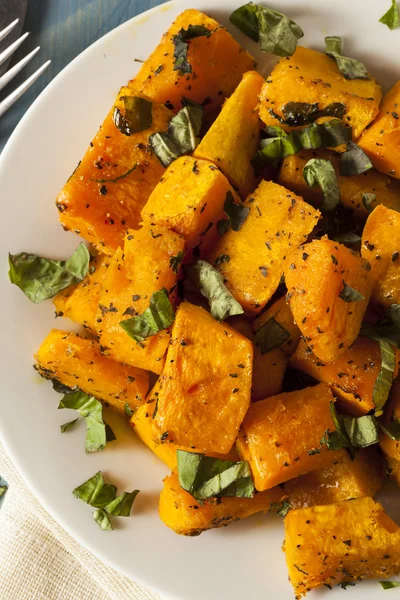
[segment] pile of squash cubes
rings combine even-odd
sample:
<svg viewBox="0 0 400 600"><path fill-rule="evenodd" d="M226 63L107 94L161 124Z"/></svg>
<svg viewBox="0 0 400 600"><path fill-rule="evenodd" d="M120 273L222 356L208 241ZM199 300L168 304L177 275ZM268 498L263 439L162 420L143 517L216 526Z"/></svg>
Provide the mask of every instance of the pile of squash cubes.
<svg viewBox="0 0 400 600"><path fill-rule="evenodd" d="M346 449L331 450L320 444L325 432L336 430L329 407L334 400L341 412L358 418L374 411L373 390L382 365L378 341L358 335L363 320L373 321L376 312L400 301L400 199L395 179L400 177L400 82L384 97L375 79L347 81L327 55L299 46L291 58L282 58L266 80L256 72L253 57L217 22L194 9L181 13L134 79L120 91L115 103L79 165L56 199L61 224L91 243L98 251L89 275L81 283L60 293L55 299L56 312L84 326L91 336L52 329L35 356L39 372L87 392L123 413L127 404L132 412L131 425L141 440L171 468L160 497L160 518L177 533L190 535L233 522L287 500L291 508L285 518L285 548L290 578L298 598L313 588L389 576L400 573L400 530L372 497L383 485L386 469L377 446L360 450L351 458ZM352 126L353 137L376 167L353 177L338 176L342 204L364 226L360 253L315 232L320 218L321 189L308 187L301 172L310 157L328 158L338 172L338 155L328 150L302 151L284 159L275 173L256 177L251 161L259 147L261 126L282 125L274 116L290 101L326 104L341 101L346 107L345 122ZM176 448L249 463L256 490L253 498L230 497L198 503L178 484ZM193 154L181 156L165 169L149 147L149 135L166 130L171 119L182 107L183 96L202 105L208 129ZM213 318L194 293L181 298L184 267L200 259L212 264L222 275L226 286L245 312L221 322ZM153 293L165 288L176 311L174 325L137 344L119 325L124 315L143 314ZM123 96L143 97L152 100L151 128L126 137L116 128L113 117L115 106L124 111ZM202 25L213 31L213 35L193 38L188 46L189 74L174 69L173 36L190 25ZM280 345L263 354L254 342L257 331L272 318L290 334ZM218 231L228 193L236 203L248 208L248 216L239 231ZM381 433L380 446L387 460L386 470L400 484L400 444ZM311 376L318 384L281 393L283 381L291 370ZM400 417L400 383L394 382L386 415ZM363 295L362 301L345 302L340 295L345 283ZM368 211L361 198L373 192L373 211ZM149 373L160 376L149 393ZM170 259L185 254L182 266ZM397 353L395 378L400 357Z"/></svg>

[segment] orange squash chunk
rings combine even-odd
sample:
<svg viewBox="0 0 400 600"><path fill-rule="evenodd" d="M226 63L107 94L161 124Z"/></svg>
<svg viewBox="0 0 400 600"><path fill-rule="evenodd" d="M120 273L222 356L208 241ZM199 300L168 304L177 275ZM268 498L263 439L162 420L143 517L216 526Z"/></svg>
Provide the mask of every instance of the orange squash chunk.
<svg viewBox="0 0 400 600"><path fill-rule="evenodd" d="M99 344L94 340L84 338L74 333L52 329L35 355L36 363L35 367L42 376L51 379L56 379L65 385L72 388L76 386L81 390L108 404L123 414L125 403L133 410L141 403L147 392L149 385L149 377L146 371L117 363L102 354Z"/></svg>
<svg viewBox="0 0 400 600"><path fill-rule="evenodd" d="M149 398L155 401L157 408L153 422L153 437L155 441L163 440L204 453L228 453L235 441L239 427L247 411L250 401L253 351L252 344L228 325L215 320L203 309L185 302L177 310L163 372L150 394Z"/></svg>
<svg viewBox="0 0 400 600"><path fill-rule="evenodd" d="M384 453L388 464L388 473L397 483L400 487L400 442L392 439L381 431L380 433L380 446ZM386 423L396 419L400 419L400 379L397 379L394 383L391 389L391 393L389 401L385 407L384 420L385 418Z"/></svg>
<svg viewBox="0 0 400 600"><path fill-rule="evenodd" d="M309 591L324 586L332 586L347 582L358 582L365 579L383 579L400 573L400 528L385 512L382 506L371 498L366 497L333 504L293 510L285 516L285 548L289 577L298 599L304 596Z"/></svg>
<svg viewBox="0 0 400 600"><path fill-rule="evenodd" d="M282 297L275 302L269 308L253 321L253 330L255 334L256 332L271 319L274 319L282 328L286 330L289 335L287 339L279 348L289 357L293 354L300 340L300 331L295 322L289 305L286 301L285 297Z"/></svg>
<svg viewBox="0 0 400 600"><path fill-rule="evenodd" d="M164 357L170 338L169 328L138 343L125 332L120 325L120 321L128 319L136 313L141 315L148 307L152 294L164 287L170 292L170 301L174 303L175 294L173 290L177 283L177 275L171 260L184 250L184 241L179 235L163 227L146 224L138 231L131 230L127 232L124 249L117 252L109 268L107 281L100 296L96 319L96 326L100 342L108 356L119 362L144 368L158 374L162 371Z"/></svg>
<svg viewBox="0 0 400 600"><path fill-rule="evenodd" d="M303 372L320 381L330 385L337 399L339 409L344 412L353 416L358 417L365 415L375 408L373 397L374 387L381 368L381 355L379 343L366 337L359 337L355 343L333 363L323 363L314 354L307 351L307 344L304 340L300 341L296 351L290 360L291 366L298 370ZM398 371L398 363L393 377L397 377ZM400 360L400 351L397 356Z"/></svg>
<svg viewBox="0 0 400 600"><path fill-rule="evenodd" d="M326 150L302 151L296 155L285 158L282 163L278 177L279 183L308 199L320 203L323 199L323 195L319 186L310 188L304 180L303 173L304 167L309 160L316 157L331 161L336 171L342 205L353 210L356 215L365 219L369 213L363 201L363 194L376 194L376 199L371 202L371 210L380 204L400 212L400 192L393 179L372 168L360 175L349 176L339 176L339 159L335 154Z"/></svg>
<svg viewBox="0 0 400 600"><path fill-rule="evenodd" d="M210 256L209 262L214 263L223 276L230 291L242 306L248 315L256 315L270 299L278 287L285 265L299 245L304 242L318 221L320 213L297 196L291 193L287 189L272 182L262 181L254 193L250 195L244 203L250 210L246 220L239 231L230 230L220 238ZM229 261L218 263L217 258L222 255L229 255Z"/></svg>
<svg viewBox="0 0 400 600"><path fill-rule="evenodd" d="M90 271L83 281L76 285L67 288L59 293L53 300L56 312L56 316L69 318L75 322L80 324L91 331L96 333L96 315L102 287L108 276L108 270L111 260L108 256L103 254L96 257L90 264Z"/></svg>
<svg viewBox="0 0 400 600"><path fill-rule="evenodd" d="M115 103L82 160L57 197L56 204L60 213L60 221L64 228L73 231L86 239L101 251L111 255L119 246L123 246L124 235L128 228L137 228L141 220L141 210L165 170L149 148L148 139L151 134L161 131L166 131L173 113L162 105L152 104L152 124L150 128L127 137L118 130L113 121L114 105L124 113L123 95L137 96L138 92L130 88L121 88Z"/></svg>
<svg viewBox="0 0 400 600"><path fill-rule="evenodd" d="M244 74L242 80L232 95L225 103L219 115L193 153L196 158L206 159L212 162L221 169L233 186L245 197L256 187L256 180L254 170L250 161L256 154L259 146L260 130L258 111L258 97L264 80L255 70Z"/></svg>
<svg viewBox="0 0 400 600"><path fill-rule="evenodd" d="M278 119L274 117L271 111L283 117L282 109L288 102L296 102L313 104L317 102L320 110L332 103L342 103L346 108L346 112L343 118L344 123L353 127L353 137L355 141L378 113L379 105L382 95L381 89L374 79L366 80L360 79L348 80L340 72L335 61L324 53L298 46L294 54L289 58L281 59L266 80L263 86L260 97L260 117L265 124L271 126L279 126L288 131L295 128L282 125ZM316 120L321 123L321 118Z"/></svg>
<svg viewBox="0 0 400 600"><path fill-rule="evenodd" d="M196 159L188 156L177 158L169 167L152 193L142 212L143 219L169 228L183 236L188 250L196 249L196 256L202 255L214 245L218 238L217 225L218 221L225 218L223 207L228 191L232 194L238 203L239 199L226 178L213 164L208 161Z"/></svg>
<svg viewBox="0 0 400 600"><path fill-rule="evenodd" d="M372 272L376 279L376 283L371 297L374 301L385 306L400 302L400 214L383 206L378 206L368 218L362 236L362 256L371 263Z"/></svg>
<svg viewBox="0 0 400 600"><path fill-rule="evenodd" d="M286 482L279 487L285 492L292 509L335 503L361 497L374 496L384 483L385 477L381 456L374 447L358 450L353 460L351 459L349 453L345 452L329 467L317 470Z"/></svg>
<svg viewBox="0 0 400 600"><path fill-rule="evenodd" d="M335 427L330 412L330 402L334 401L331 391L328 385L322 383L316 386L293 392L285 393L252 404L243 422L238 439L237 445L240 456L250 464L256 489L262 491L311 471L331 466L345 451L329 451L326 445L320 445L326 430L334 431Z"/></svg>
<svg viewBox="0 0 400 600"><path fill-rule="evenodd" d="M243 73L254 68L254 59L217 21L195 9L189 9L179 15L154 51L146 61L133 81L133 85L156 102L165 103L177 112L182 106L182 98L185 97L204 105L206 113L216 115L227 96L231 94L239 83ZM203 26L212 31L211 35L193 38L189 40L187 60L191 67L191 73L182 73L178 70L174 70L174 47L173 39L182 29L187 30L190 25L195 26Z"/></svg>
<svg viewBox="0 0 400 600"><path fill-rule="evenodd" d="M196 536L209 529L226 526L240 519L248 517L256 513L270 510L271 504L280 502L284 496L279 487L260 493L256 493L253 498L245 498L229 497L206 500L202 506L187 492L180 487L177 472L173 473L164 479L164 487L160 495L159 512L161 520L176 533L188 536Z"/></svg>
<svg viewBox="0 0 400 600"><path fill-rule="evenodd" d="M400 82L399 80L386 95L383 100L378 114L371 126L363 134L358 142L360 146L369 157L375 168L382 172L398 179L400 178L400 123L399 119L400 115Z"/></svg>
<svg viewBox="0 0 400 600"><path fill-rule="evenodd" d="M339 243L330 240L325 237L303 246L291 256L290 264L285 268L285 279L288 291L287 298L296 323L307 342L307 347L323 362L333 362L346 352L357 338L374 283L374 279L369 269L369 264L358 255ZM345 284L362 295L364 299L353 301L347 301L342 297L346 291Z"/></svg>

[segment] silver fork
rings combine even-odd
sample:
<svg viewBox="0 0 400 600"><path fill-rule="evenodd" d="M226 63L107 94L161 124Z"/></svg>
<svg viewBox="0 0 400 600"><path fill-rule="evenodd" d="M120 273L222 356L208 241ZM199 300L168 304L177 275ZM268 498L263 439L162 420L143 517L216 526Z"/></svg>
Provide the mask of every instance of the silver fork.
<svg viewBox="0 0 400 600"><path fill-rule="evenodd" d="M0 103L0 117L19 99L40 76L52 61L49 60L34 73L23 83L2 101ZM6 72L0 79L0 91L26 66L39 50L39 46ZM2 52L0 54L0 65L4 63L15 52L28 36L30 32L27 32L18 39ZM17 19L0 32L0 42L12 31L19 21L19 19Z"/></svg>

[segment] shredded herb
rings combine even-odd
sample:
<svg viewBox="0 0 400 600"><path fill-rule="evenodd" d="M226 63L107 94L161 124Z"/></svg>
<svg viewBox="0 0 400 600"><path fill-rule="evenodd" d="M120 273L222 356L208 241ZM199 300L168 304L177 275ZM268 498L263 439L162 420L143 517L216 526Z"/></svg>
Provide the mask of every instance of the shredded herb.
<svg viewBox="0 0 400 600"><path fill-rule="evenodd" d="M226 198L224 204L224 212L228 217L230 225L233 231L239 231L247 218L250 212L250 208L239 204L234 201L233 195L231 191L227 191Z"/></svg>
<svg viewBox="0 0 400 600"><path fill-rule="evenodd" d="M213 32L202 25L192 25L190 24L187 29L182 28L177 34L173 36L172 40L174 47L174 70L179 71L183 75L192 73L192 67L188 61L187 56L189 44L187 43L192 39L199 37L209 37Z"/></svg>
<svg viewBox="0 0 400 600"><path fill-rule="evenodd" d="M287 341L290 337L290 333L278 322L272 317L261 326L257 331L255 335L255 343L259 348L262 356L275 348L279 347Z"/></svg>
<svg viewBox="0 0 400 600"><path fill-rule="evenodd" d="M9 488L9 486L8 484L0 474L0 509L3 503L7 492Z"/></svg>
<svg viewBox="0 0 400 600"><path fill-rule="evenodd" d="M362 294L350 286L344 281L343 282L343 288L339 294L339 297L346 302L355 302L364 300L365 298Z"/></svg>
<svg viewBox="0 0 400 600"><path fill-rule="evenodd" d="M135 171L138 165L138 163L134 163L136 164L130 169L121 175L116 177L117 178L105 179L97 179L91 178L88 180L98 183L102 184L107 183L115 183L120 180L124 179L130 175L131 173Z"/></svg>
<svg viewBox="0 0 400 600"><path fill-rule="evenodd" d="M345 152L340 155L340 175L345 176L353 176L361 174L372 168L372 164L369 158L362 149L358 145L351 141L349 141Z"/></svg>
<svg viewBox="0 0 400 600"><path fill-rule="evenodd" d="M180 266L184 258L185 254L183 251L179 251L177 255L170 258L170 266L175 274L177 274Z"/></svg>
<svg viewBox="0 0 400 600"><path fill-rule="evenodd" d="M286 516L290 510L292 508L290 503L286 501L282 501L281 503L271 503L271 508L275 508L276 510L277 515L282 517L286 517Z"/></svg>
<svg viewBox="0 0 400 600"><path fill-rule="evenodd" d="M271 109L269 109L270 114L282 124L292 127L303 126L314 122L318 119L322 117L330 116L337 119L341 119L346 114L346 106L342 103L332 103L321 109L319 107L319 103L289 102L283 106L282 110L283 118Z"/></svg>
<svg viewBox="0 0 400 600"><path fill-rule="evenodd" d="M324 200L320 210L331 214L338 206L340 202L340 192L337 180L336 173L332 164L329 160L319 159L310 159L306 164L303 170L303 176L307 184L311 187L319 186L324 194Z"/></svg>
<svg viewBox="0 0 400 600"><path fill-rule="evenodd" d="M325 38L326 48L325 53L335 60L342 75L347 79L371 79L365 67L360 61L346 57L342 55L342 39L338 36L329 36Z"/></svg>
<svg viewBox="0 0 400 600"><path fill-rule="evenodd" d="M115 125L120 132L125 135L128 136L138 133L150 128L152 124L152 102L144 98L133 96L123 96L119 99L123 100L125 108L125 115L122 115L121 111L116 107L114 108L113 119Z"/></svg>
<svg viewBox="0 0 400 600"><path fill-rule="evenodd" d="M394 30L400 26L400 15L398 6L396 0L391 0L391 5L389 9L378 21L386 25L389 29Z"/></svg>
<svg viewBox="0 0 400 600"><path fill-rule="evenodd" d="M392 589L400 586L400 584L399 582L391 581L379 581L380 584L384 590Z"/></svg>
<svg viewBox="0 0 400 600"><path fill-rule="evenodd" d="M374 193L363 193L362 196L362 203L364 207L369 213L372 212L373 208L373 204L376 200L376 194Z"/></svg>
<svg viewBox="0 0 400 600"><path fill-rule="evenodd" d="M151 297L149 307L144 311L142 315L138 315L126 320L121 321L120 325L129 336L139 343L154 335L170 326L174 322L175 316L174 310L169 300L167 291L164 289L154 293Z"/></svg>

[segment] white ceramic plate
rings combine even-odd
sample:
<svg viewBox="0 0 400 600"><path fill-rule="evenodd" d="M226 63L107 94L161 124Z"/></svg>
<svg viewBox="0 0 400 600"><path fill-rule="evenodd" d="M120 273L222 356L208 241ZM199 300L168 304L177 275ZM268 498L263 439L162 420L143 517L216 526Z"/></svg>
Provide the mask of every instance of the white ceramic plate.
<svg viewBox="0 0 400 600"><path fill-rule="evenodd" d="M256 516L226 528L207 532L197 538L179 537L162 524L157 513L158 495L168 469L134 438L127 426L115 426L120 442L95 455L85 456L83 423L80 430L60 435L59 425L70 419L70 413L56 410L59 398L48 383L39 381L32 368L32 355L52 326L72 328L71 322L55 321L51 302L34 307L7 278L7 252L30 251L56 258L66 258L78 244L77 236L62 232L53 200L82 155L110 106L119 87L134 75L140 66L134 59L146 59L176 15L186 8L195 6L227 24L230 12L241 3L231 0L176 0L127 22L94 44L65 69L44 92L21 121L0 158L1 230L0 244L1 270L1 370L0 431L3 442L29 486L49 512L80 542L106 562L127 575L169 597L184 600L256 599L293 600L293 593L289 584L282 550L283 530L280 518ZM273 0L268 5L286 13L300 24L306 32L302 44L322 50L325 34L343 35L347 54L362 59L386 88L399 77L398 62L400 30L392 32L377 21L391 2L378 0L337 0L330 2L296 0ZM92 520L90 508L73 497L71 490L100 469L123 489L140 489L132 518L120 520L115 532L102 532ZM347 589L346 597L371 600L387 597L376 581ZM233 28L228 27L253 53L256 46ZM343 590L326 592L328 600L343 599ZM259 61L264 72L270 65L265 54ZM323 591L314 597L325 597Z"/></svg>

